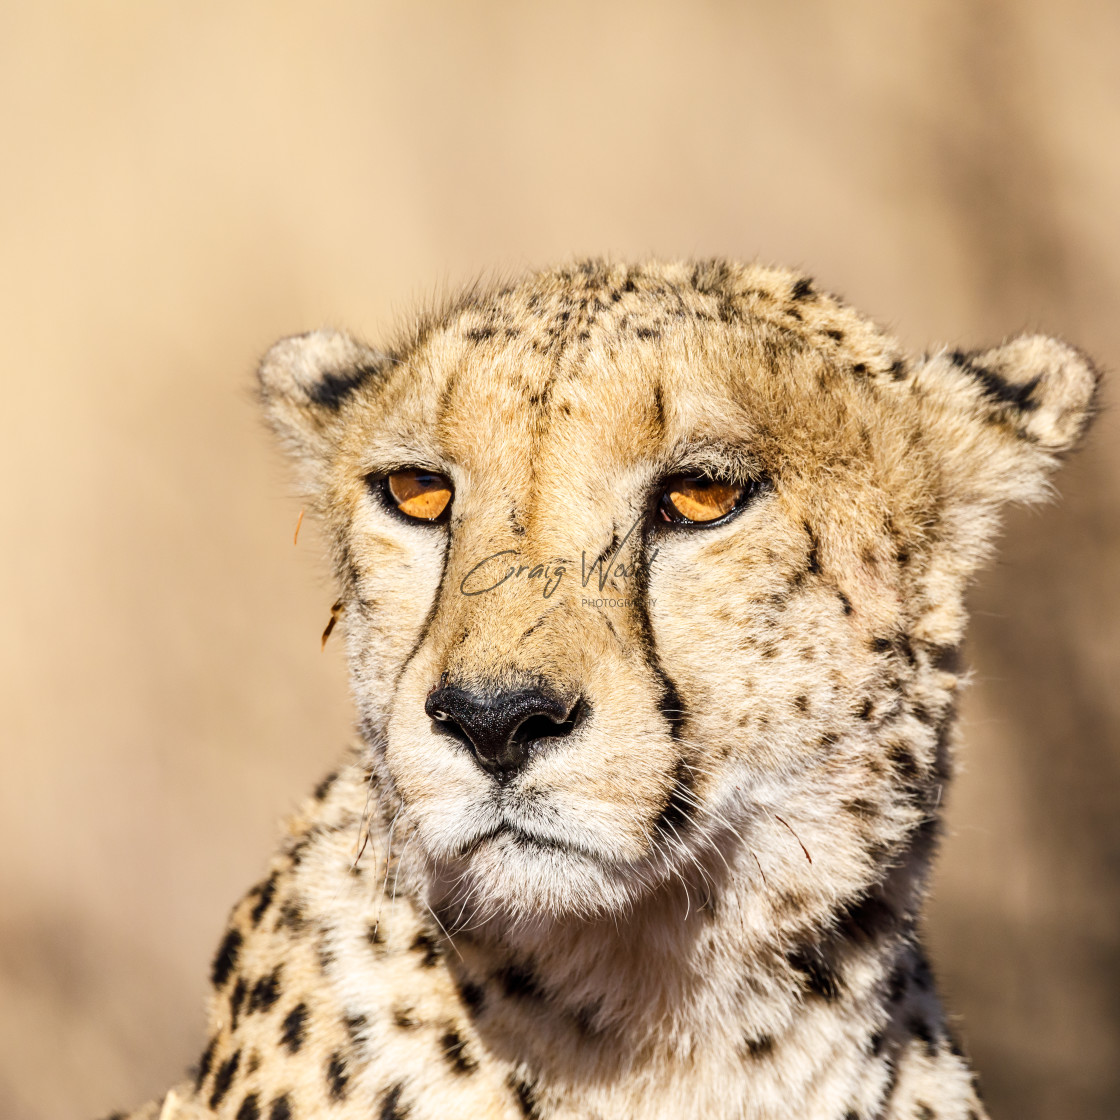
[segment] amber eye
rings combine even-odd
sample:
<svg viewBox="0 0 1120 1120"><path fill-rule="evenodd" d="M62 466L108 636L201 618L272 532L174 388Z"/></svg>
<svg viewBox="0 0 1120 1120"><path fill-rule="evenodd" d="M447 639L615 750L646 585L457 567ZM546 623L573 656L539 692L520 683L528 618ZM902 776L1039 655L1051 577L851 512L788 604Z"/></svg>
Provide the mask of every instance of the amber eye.
<svg viewBox="0 0 1120 1120"><path fill-rule="evenodd" d="M701 524L715 522L727 516L744 502L752 488L746 485L722 481L701 475L680 475L669 480L664 487L658 505L660 520L683 524Z"/></svg>
<svg viewBox="0 0 1120 1120"><path fill-rule="evenodd" d="M446 476L438 473L417 469L405 469L389 473L384 480L385 490L390 501L402 514L414 519L431 522L439 520L449 509L452 496L452 483Z"/></svg>

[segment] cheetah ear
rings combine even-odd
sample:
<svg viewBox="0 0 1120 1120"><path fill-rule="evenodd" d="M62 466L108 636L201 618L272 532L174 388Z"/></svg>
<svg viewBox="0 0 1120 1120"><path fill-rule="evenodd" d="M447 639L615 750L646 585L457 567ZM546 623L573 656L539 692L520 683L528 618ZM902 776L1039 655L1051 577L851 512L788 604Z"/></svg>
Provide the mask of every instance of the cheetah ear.
<svg viewBox="0 0 1120 1120"><path fill-rule="evenodd" d="M344 407L356 392L380 374L388 359L341 331L319 330L280 340L267 351L258 368L259 393L268 421L300 468L309 489L316 489L320 466L329 459L338 439Z"/></svg>
<svg viewBox="0 0 1120 1120"><path fill-rule="evenodd" d="M983 504L1011 501L1039 501L1047 495L1046 477L1057 464L1059 456L1077 446L1094 414L1100 374L1082 352L1060 340L1040 335L1022 336L982 352L940 351L919 366L914 380L944 437L943 447L946 464L966 491L974 491Z"/></svg>

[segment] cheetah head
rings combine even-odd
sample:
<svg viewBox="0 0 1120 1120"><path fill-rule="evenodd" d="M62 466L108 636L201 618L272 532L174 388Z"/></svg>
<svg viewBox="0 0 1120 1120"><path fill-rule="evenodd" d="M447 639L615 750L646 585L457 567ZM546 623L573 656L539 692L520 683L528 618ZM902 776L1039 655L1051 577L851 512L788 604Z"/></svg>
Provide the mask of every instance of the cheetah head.
<svg viewBox="0 0 1120 1120"><path fill-rule="evenodd" d="M700 893L733 883L745 913L766 921L781 904L823 912L928 857L944 780L966 584L988 549L1001 503L1043 498L1048 470L1080 437L1092 407L1096 376L1081 354L1052 338L1020 337L988 351L910 358L869 322L794 273L717 262L626 267L594 262L460 295L384 351L326 330L278 342L259 369L263 401L332 540L354 694L384 808L433 879L476 907L524 920L617 912L674 885Z"/></svg>

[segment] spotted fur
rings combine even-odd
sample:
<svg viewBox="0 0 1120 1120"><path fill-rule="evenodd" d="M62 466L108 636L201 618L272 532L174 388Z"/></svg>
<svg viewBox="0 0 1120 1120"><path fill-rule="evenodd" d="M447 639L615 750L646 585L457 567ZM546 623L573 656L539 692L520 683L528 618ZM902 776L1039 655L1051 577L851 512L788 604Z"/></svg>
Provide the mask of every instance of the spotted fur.
<svg viewBox="0 0 1120 1120"><path fill-rule="evenodd" d="M297 815L266 877L236 906L213 963L208 1042L193 1077L139 1116L288 1120L312 1117L733 1117L754 1120L975 1120L985 1114L922 948L919 916L952 752L965 586L989 550L1003 502L1041 500L1050 468L1078 441L1092 412L1096 375L1081 353L1051 338L1021 337L987 351L909 358L887 335L799 274L720 261L626 266L596 261L462 293L381 352L333 331L278 342L260 366L261 398L331 539L362 743ZM481 690L528 685L584 698L586 717L567 739L546 741L514 779L499 784L425 715L425 697L446 684ZM656 522L649 509L661 479L680 471L716 473L753 486L753 500L726 524L695 531ZM447 524L408 524L370 491L369 476L416 464L448 474L456 492ZM513 558L516 575L476 593Z"/></svg>

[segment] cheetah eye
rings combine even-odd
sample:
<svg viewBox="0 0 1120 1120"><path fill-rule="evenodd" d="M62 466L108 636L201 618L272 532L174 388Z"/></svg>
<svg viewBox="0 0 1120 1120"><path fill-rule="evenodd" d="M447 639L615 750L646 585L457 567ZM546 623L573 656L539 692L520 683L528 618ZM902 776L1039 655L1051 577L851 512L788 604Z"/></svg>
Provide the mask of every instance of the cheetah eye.
<svg viewBox="0 0 1120 1120"><path fill-rule="evenodd" d="M716 479L703 475L679 475L671 478L664 484L657 506L659 520L685 525L712 525L725 519L742 507L760 489L761 483L753 481L743 484Z"/></svg>
<svg viewBox="0 0 1120 1120"><path fill-rule="evenodd" d="M449 513L453 490L451 480L442 474L421 469L410 468L391 472L380 480L384 495L390 505L410 519L428 522L434 522L444 519ZM376 485L377 480L371 480L371 484Z"/></svg>

